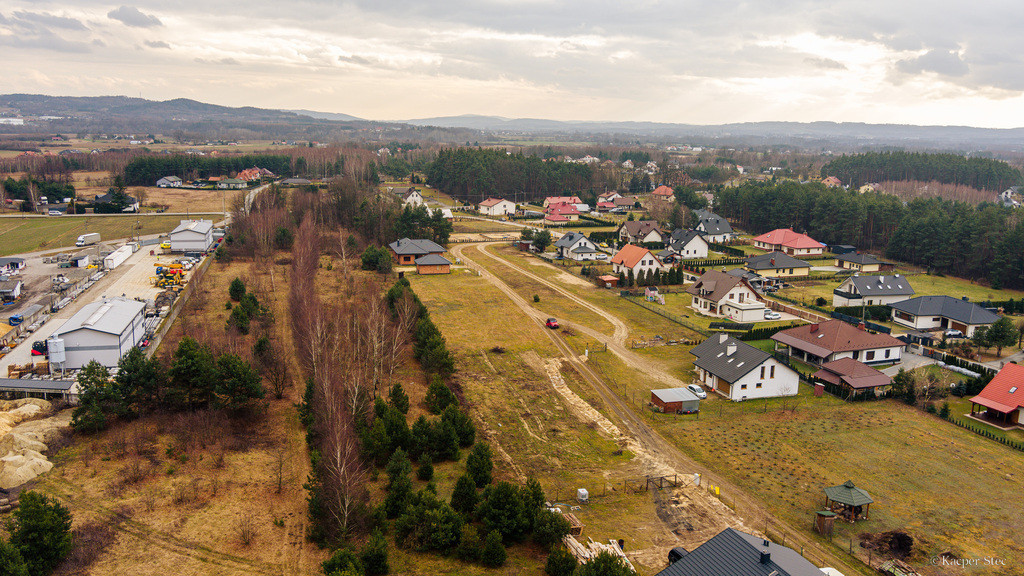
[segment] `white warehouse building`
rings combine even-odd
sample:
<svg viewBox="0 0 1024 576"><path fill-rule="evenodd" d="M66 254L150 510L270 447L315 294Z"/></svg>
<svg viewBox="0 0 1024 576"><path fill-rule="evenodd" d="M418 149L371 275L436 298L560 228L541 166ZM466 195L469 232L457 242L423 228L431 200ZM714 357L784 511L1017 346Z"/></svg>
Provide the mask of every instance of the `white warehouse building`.
<svg viewBox="0 0 1024 576"><path fill-rule="evenodd" d="M143 340L144 335L145 303L131 299L118 297L94 302L86 305L55 331L48 341L53 368L59 369L59 356L55 357L54 352L62 341L64 354L64 369L80 369L93 359L108 367L116 366L121 357Z"/></svg>
<svg viewBox="0 0 1024 576"><path fill-rule="evenodd" d="M169 233L172 252L189 252L193 251L202 252L208 250L213 243L213 220L182 220L180 224Z"/></svg>

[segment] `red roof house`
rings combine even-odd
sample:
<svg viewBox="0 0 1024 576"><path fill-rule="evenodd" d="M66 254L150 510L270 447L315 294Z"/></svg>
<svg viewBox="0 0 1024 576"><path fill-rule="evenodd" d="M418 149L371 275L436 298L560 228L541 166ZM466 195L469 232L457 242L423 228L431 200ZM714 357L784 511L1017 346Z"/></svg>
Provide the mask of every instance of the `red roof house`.
<svg viewBox="0 0 1024 576"><path fill-rule="evenodd" d="M575 204L559 203L557 204L551 204L546 208L545 213L550 216L561 216L566 218L570 221L575 221L579 219L579 212Z"/></svg>
<svg viewBox="0 0 1024 576"><path fill-rule="evenodd" d="M661 185L654 190L652 194L653 197L666 200L672 200L674 197L674 193L673 189L665 185Z"/></svg>
<svg viewBox="0 0 1024 576"><path fill-rule="evenodd" d="M971 399L972 405L972 416L990 421L994 421L997 425L1005 427L1016 425L1024 425L1024 416L1021 411L1024 407L1024 366L1010 363L1004 366L984 389L976 396Z"/></svg>
<svg viewBox="0 0 1024 576"><path fill-rule="evenodd" d="M824 247L821 243L804 234L797 233L787 227L786 229L777 229L753 238L754 247L770 252L780 251L790 255L819 255L823 253Z"/></svg>

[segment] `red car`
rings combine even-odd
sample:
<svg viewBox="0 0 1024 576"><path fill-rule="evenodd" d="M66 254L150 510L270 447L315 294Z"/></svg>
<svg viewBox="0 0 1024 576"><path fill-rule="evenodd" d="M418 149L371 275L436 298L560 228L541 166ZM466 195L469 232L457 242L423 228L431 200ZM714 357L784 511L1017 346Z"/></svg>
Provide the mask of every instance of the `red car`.
<svg viewBox="0 0 1024 576"><path fill-rule="evenodd" d="M558 321L554 318L548 318L545 323L545 326L552 329L558 329L559 325Z"/></svg>

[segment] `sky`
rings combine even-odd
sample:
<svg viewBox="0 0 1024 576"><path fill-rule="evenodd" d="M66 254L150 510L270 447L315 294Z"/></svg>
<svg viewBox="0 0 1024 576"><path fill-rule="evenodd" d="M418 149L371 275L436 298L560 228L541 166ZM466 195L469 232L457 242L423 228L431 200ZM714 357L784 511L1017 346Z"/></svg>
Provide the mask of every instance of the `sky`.
<svg viewBox="0 0 1024 576"><path fill-rule="evenodd" d="M84 0L6 0L0 8L0 93L35 93L76 96L125 95L160 100L183 97L221 105L340 112L368 119L395 120L471 114L568 120L672 122L698 124L761 121L835 121L1009 128L1024 126L1024 35L1017 29L1024 20L1024 1L985 0L981 4L930 0L877 0L669 1L446 0L438 2L399 0L288 0L168 0L113 4Z"/></svg>

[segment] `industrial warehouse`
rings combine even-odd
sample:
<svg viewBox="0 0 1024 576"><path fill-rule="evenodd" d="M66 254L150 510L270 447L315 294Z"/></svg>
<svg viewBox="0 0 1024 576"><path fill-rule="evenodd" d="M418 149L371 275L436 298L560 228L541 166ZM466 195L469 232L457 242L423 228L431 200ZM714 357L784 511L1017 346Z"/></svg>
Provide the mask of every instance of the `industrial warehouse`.
<svg viewBox="0 0 1024 576"><path fill-rule="evenodd" d="M66 322L47 340L51 364L54 370L62 369L69 370L79 369L94 360L105 366L116 366L122 355L142 341L146 333L145 324L145 303L127 298L111 298L87 304Z"/></svg>

